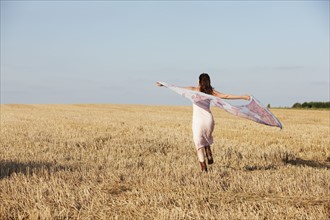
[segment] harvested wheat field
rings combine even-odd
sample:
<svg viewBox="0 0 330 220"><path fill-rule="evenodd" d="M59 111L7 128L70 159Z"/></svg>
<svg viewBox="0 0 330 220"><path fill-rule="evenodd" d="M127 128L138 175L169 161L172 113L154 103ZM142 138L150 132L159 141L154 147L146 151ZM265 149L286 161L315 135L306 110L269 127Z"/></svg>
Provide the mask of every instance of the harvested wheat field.
<svg viewBox="0 0 330 220"><path fill-rule="evenodd" d="M94 104L92 105L1 105L0 180L0 219L183 219L330 219L330 111L310 110L272 109L273 113L280 119L284 126L283 130L258 124L250 121L232 116L220 109L213 109L215 124L213 152L215 163L209 167L209 174L201 172L192 139L191 124L192 110L190 106L155 106Z"/></svg>

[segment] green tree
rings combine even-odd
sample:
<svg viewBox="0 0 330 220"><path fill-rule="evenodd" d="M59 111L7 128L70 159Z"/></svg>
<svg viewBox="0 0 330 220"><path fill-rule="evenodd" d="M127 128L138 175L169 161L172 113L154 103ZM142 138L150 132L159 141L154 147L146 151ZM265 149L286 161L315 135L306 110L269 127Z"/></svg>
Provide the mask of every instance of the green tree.
<svg viewBox="0 0 330 220"><path fill-rule="evenodd" d="M294 108L301 108L302 107L301 103L296 103L291 107Z"/></svg>
<svg viewBox="0 0 330 220"><path fill-rule="evenodd" d="M300 103L296 103L291 107L294 108L330 108L330 102L305 102L301 104Z"/></svg>

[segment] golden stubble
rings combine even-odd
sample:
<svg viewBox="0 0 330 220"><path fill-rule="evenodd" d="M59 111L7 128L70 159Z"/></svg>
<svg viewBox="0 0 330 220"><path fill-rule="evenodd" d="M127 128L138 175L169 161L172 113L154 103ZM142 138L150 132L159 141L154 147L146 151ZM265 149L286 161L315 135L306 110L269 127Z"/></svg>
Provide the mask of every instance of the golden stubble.
<svg viewBox="0 0 330 220"><path fill-rule="evenodd" d="M283 122L284 130L259 124L232 116L218 109L212 109L215 118L214 143L212 147L215 163L209 167L209 174L201 172L193 144L191 128L191 107L94 104L92 105L1 105L0 176L0 219L64 219L68 218L81 219L329 219L330 213L330 111L312 110L270 109Z"/></svg>

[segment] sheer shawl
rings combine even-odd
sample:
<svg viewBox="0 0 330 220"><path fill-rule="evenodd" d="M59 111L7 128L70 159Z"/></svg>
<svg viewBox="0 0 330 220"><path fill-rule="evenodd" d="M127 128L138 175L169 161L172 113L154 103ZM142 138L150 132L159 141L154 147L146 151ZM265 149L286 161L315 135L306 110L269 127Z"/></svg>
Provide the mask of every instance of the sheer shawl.
<svg viewBox="0 0 330 220"><path fill-rule="evenodd" d="M204 109L208 109L208 106L205 106L209 99L211 106L216 106L222 109L231 114L254 121L261 124L278 127L282 129L282 125L280 121L265 107L254 97L252 95L248 103L249 104L244 105L236 106L229 103L220 98L204 93L183 88L168 84L164 82L160 82L161 84L175 92L190 100L193 103Z"/></svg>

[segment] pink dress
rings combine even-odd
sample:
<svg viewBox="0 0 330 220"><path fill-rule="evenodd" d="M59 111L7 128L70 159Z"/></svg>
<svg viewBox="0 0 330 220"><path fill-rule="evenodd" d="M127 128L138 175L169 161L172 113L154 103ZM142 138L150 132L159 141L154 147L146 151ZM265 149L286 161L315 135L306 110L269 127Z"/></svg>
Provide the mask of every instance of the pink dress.
<svg viewBox="0 0 330 220"><path fill-rule="evenodd" d="M198 104L194 103L193 104L193 117L192 122L193 138L195 145L197 151L199 148L211 145L213 142L213 138L212 133L214 129L214 121L213 116L210 110L210 100L205 100L198 102Z"/></svg>

